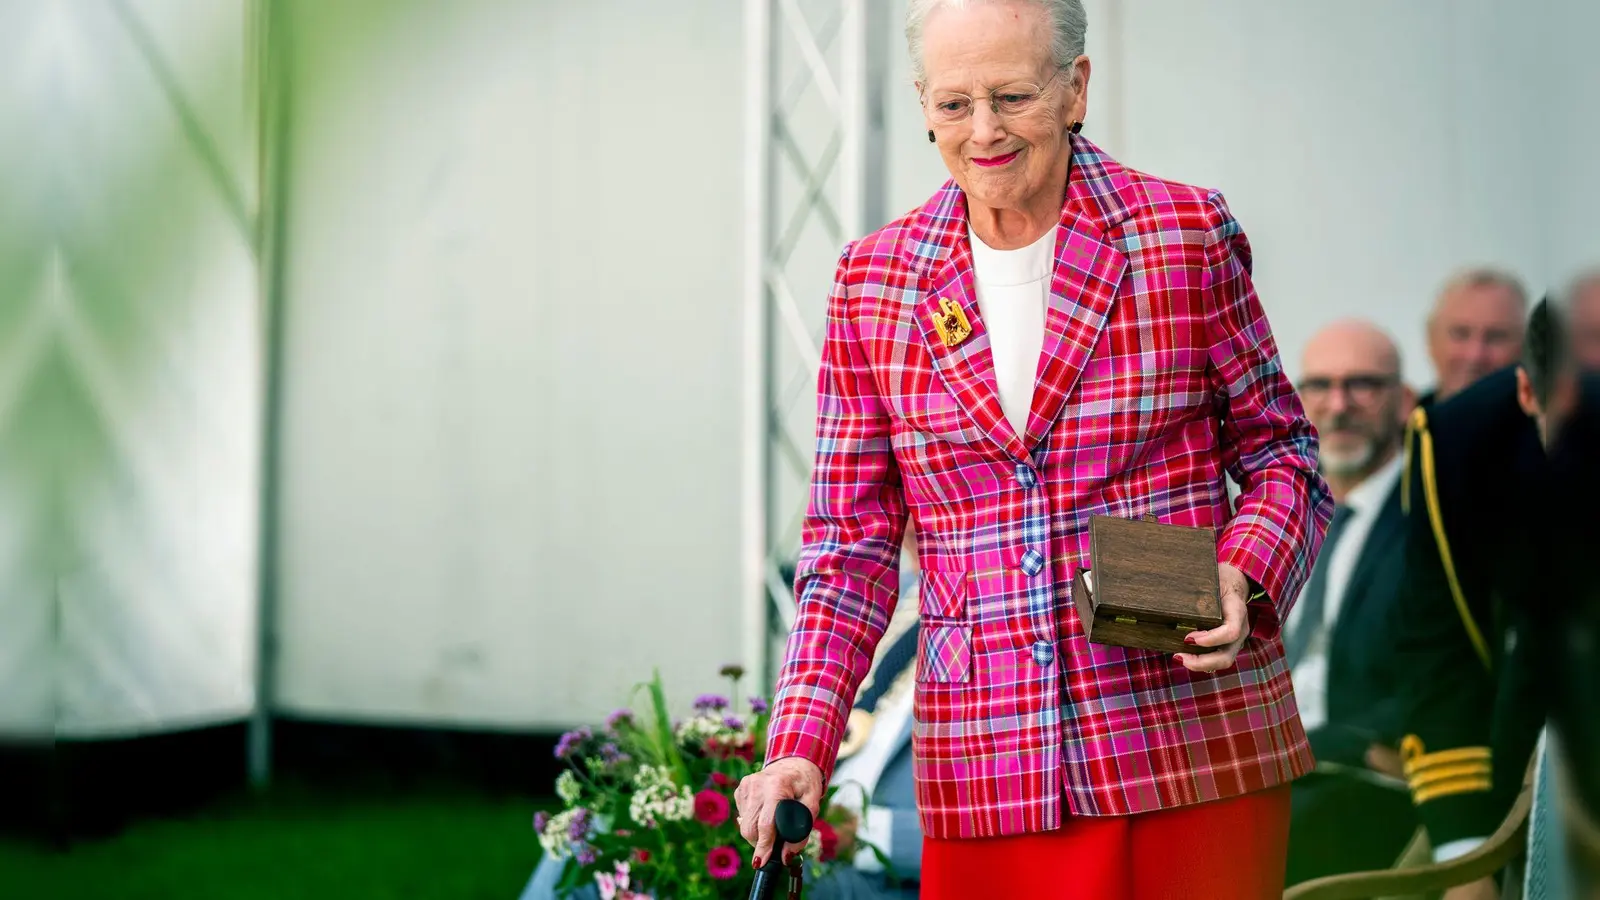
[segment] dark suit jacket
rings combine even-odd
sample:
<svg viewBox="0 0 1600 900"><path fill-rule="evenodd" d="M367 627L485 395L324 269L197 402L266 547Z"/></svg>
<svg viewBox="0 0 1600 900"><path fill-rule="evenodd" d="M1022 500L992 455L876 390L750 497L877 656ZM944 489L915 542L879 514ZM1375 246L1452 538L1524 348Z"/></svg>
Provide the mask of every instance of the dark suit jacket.
<svg viewBox="0 0 1600 900"><path fill-rule="evenodd" d="M1394 643L1394 624L1405 566L1406 521L1402 510L1400 484L1396 484L1382 503L1351 573L1329 641L1326 691L1327 721L1309 734L1317 760L1363 766L1365 750L1374 742L1395 746L1401 736L1400 702L1397 692L1401 673Z"/></svg>

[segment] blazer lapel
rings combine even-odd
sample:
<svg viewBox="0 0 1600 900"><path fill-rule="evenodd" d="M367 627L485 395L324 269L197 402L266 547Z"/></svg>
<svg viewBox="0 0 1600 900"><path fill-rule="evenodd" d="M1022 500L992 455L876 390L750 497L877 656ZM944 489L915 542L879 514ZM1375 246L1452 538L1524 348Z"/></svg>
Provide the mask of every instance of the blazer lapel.
<svg viewBox="0 0 1600 900"><path fill-rule="evenodd" d="M1028 461L1028 452L1006 418L1000 404L988 334L978 310L970 246L965 238L966 208L962 192L951 182L925 207L918 231L914 234L912 243L916 258L922 262L929 289L922 292L913 314L940 374L961 405L993 443L1015 459ZM935 324L944 317L947 302L962 311L971 326L971 333L950 346Z"/></svg>
<svg viewBox="0 0 1600 900"><path fill-rule="evenodd" d="M1031 463L1030 451L1055 422L1092 353L1128 268L1128 260L1109 234L1132 212L1132 190L1121 166L1080 135L1073 135L1073 157L1063 210L1044 339L1025 439L1013 430L1000 405L988 335L978 310L967 227L966 196L952 180L922 208L908 241L911 263L928 281L915 307L915 318L940 374L979 428L1012 458ZM972 327L971 334L949 347L934 322L944 315L946 300L962 311Z"/></svg>
<svg viewBox="0 0 1600 900"><path fill-rule="evenodd" d="M1045 334L1024 446L1034 448L1057 420L1093 352L1128 268L1128 259L1108 235L1131 212L1127 179L1120 166L1080 136L1074 136L1074 156L1068 186L1045 325Z"/></svg>

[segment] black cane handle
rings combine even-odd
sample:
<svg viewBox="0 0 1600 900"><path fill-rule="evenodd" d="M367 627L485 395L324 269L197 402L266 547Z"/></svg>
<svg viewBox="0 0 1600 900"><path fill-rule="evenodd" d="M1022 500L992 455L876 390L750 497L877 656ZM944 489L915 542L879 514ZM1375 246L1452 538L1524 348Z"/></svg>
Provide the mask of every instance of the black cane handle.
<svg viewBox="0 0 1600 900"><path fill-rule="evenodd" d="M788 844L805 842L809 837L813 826L813 818L809 809L798 800L786 799L779 802L775 814L777 840L770 857L756 873L751 889L750 900L775 900L777 886L788 868L783 859L784 851ZM789 900L799 900L799 878L797 869L790 869Z"/></svg>

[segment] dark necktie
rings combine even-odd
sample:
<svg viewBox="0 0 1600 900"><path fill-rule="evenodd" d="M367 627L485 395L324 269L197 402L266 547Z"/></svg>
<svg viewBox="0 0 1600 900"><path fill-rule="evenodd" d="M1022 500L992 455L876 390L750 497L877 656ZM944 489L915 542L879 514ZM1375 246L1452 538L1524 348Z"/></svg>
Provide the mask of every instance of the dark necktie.
<svg viewBox="0 0 1600 900"><path fill-rule="evenodd" d="M1335 509L1305 590L1299 601L1300 610L1294 627L1286 637L1286 659L1291 672L1301 660L1312 639L1323 626L1326 606L1327 575L1337 543L1350 517L1351 508L1339 504Z"/></svg>

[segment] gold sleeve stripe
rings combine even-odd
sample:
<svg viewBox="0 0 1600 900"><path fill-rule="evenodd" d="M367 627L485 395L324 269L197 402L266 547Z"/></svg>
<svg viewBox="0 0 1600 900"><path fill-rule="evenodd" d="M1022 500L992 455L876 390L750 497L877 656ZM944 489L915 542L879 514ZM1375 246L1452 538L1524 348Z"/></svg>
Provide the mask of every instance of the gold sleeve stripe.
<svg viewBox="0 0 1600 900"><path fill-rule="evenodd" d="M1488 776L1460 778L1420 788L1414 788L1412 794L1414 804L1419 805L1445 797L1467 794L1488 792L1491 788L1491 782Z"/></svg>
<svg viewBox="0 0 1600 900"><path fill-rule="evenodd" d="M1404 473L1408 480L1414 439L1419 446L1422 485L1431 527L1435 538L1443 569L1459 616L1469 639L1485 668L1493 668L1488 645L1469 609L1456 572L1447 536L1444 527L1435 471L1432 436L1428 428L1426 410L1418 406L1413 412L1408 422L1405 442L1408 459ZM1409 487L1403 478L1402 495L1405 510L1409 515Z"/></svg>
<svg viewBox="0 0 1600 900"><path fill-rule="evenodd" d="M1416 792L1430 786L1460 778L1489 778L1493 775L1489 762L1445 764L1420 771L1407 777L1412 790Z"/></svg>
<svg viewBox="0 0 1600 900"><path fill-rule="evenodd" d="M1400 751L1406 773L1442 764L1452 764L1466 762L1489 762L1492 756L1491 748L1484 746L1457 747L1431 753L1426 752L1424 744L1416 734L1406 735L1401 744Z"/></svg>

